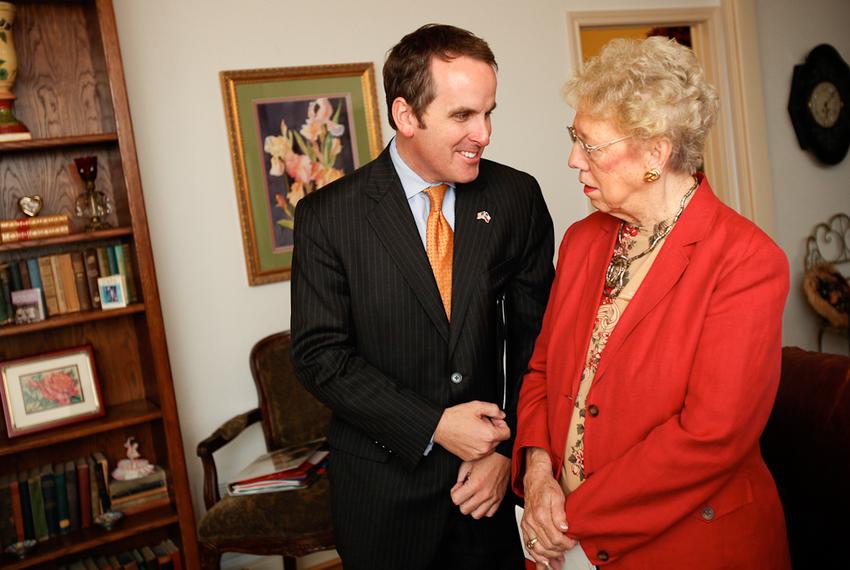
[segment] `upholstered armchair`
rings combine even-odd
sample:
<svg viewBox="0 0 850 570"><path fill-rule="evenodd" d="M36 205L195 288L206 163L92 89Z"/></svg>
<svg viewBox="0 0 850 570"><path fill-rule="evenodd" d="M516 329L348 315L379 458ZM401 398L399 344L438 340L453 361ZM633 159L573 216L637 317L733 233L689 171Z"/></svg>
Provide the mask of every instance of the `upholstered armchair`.
<svg viewBox="0 0 850 570"><path fill-rule="evenodd" d="M797 570L837 568L850 568L850 552L847 548L848 529L847 514L850 510L850 395L850 358L846 356L807 351L796 347L784 347L782 354L782 374L775 404L761 441L762 454L776 482L785 513L793 568ZM745 409L734 413L746 413Z"/></svg>
<svg viewBox="0 0 850 570"><path fill-rule="evenodd" d="M307 441L327 434L330 421L330 411L310 395L295 378L290 352L291 340L288 332L281 332L259 340L250 352L250 367L258 394L258 407L232 418L199 444L196 451L204 466L204 499L207 510L199 525L199 540L203 569L218 569L222 552L238 552L254 554L283 556L285 570L295 570L297 557L334 547L330 508L329 485L325 475L306 489L253 495L220 497L217 468L212 454L235 439L251 424L261 422L267 448L271 450Z"/></svg>

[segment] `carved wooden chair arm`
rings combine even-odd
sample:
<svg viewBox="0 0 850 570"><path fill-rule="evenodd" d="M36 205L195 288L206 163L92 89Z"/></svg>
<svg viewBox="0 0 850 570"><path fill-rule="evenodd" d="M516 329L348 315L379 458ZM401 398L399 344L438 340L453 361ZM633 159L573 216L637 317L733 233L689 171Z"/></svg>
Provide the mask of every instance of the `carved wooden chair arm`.
<svg viewBox="0 0 850 570"><path fill-rule="evenodd" d="M213 453L220 449L241 434L247 427L261 420L261 413L257 407L249 411L234 417L223 424L210 436L199 443L196 450L197 455L201 458L204 471L204 503L208 510L220 500L218 485L218 476Z"/></svg>

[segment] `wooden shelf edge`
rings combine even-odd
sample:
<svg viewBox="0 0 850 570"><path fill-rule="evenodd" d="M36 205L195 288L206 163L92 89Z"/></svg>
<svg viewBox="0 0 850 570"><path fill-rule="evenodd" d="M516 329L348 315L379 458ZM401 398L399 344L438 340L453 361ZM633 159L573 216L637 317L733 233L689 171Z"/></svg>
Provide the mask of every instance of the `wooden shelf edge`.
<svg viewBox="0 0 850 570"><path fill-rule="evenodd" d="M145 305L141 303L135 303L122 308L105 310L92 310L51 317L39 322L21 325L7 325L0 327L0 338L25 334L43 330L54 329L89 322L120 317L145 311Z"/></svg>
<svg viewBox="0 0 850 570"><path fill-rule="evenodd" d="M12 455L25 451L53 445L117 429L161 419L162 415L161 409L154 404L146 400L138 400L122 404L107 406L106 415L98 418L79 423L16 438L8 438L0 439L0 457Z"/></svg>
<svg viewBox="0 0 850 570"><path fill-rule="evenodd" d="M69 147L82 146L115 142L119 141L117 132L45 138L37 138L29 140L20 141L0 142L0 153L11 151L21 151Z"/></svg>
<svg viewBox="0 0 850 570"><path fill-rule="evenodd" d="M23 559L13 559L7 555L0 557L4 570L21 570L45 564L62 557L85 551L178 522L178 516L172 504L128 516L111 530L107 531L94 527L87 528L67 535L50 539L37 545L30 556Z"/></svg>
<svg viewBox="0 0 850 570"><path fill-rule="evenodd" d="M121 227L89 232L77 232L62 236L40 239L27 240L15 242L0 243L0 253L4 252L40 248L56 245L80 243L118 238L132 235L132 228L128 227Z"/></svg>

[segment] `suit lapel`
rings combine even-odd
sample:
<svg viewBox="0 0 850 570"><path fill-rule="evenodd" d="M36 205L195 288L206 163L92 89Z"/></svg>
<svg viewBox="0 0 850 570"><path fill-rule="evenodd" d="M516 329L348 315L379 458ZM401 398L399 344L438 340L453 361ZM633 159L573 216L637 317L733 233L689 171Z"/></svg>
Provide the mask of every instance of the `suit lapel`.
<svg viewBox="0 0 850 570"><path fill-rule="evenodd" d="M477 181L467 184L459 184L455 189L455 211L454 250L452 276L452 318L450 328L449 354L451 354L457 344L472 297L476 294L476 283L484 269L482 264L484 257L481 253L490 239L491 233L490 224L476 218L477 213L483 211L493 214L492 205L488 205L488 194Z"/></svg>
<svg viewBox="0 0 850 570"><path fill-rule="evenodd" d="M601 381L608 366L626 340L641 321L670 291L679 280L689 263L692 245L702 239L710 228L717 209L718 202L703 179L700 187L663 245L657 257L616 327L605 348L595 375L594 383Z"/></svg>
<svg viewBox="0 0 850 570"><path fill-rule="evenodd" d="M369 180L365 187L366 194L375 200L375 206L367 216L368 221L395 263L413 292L445 341L449 341L449 326L435 280L401 184L393 167L388 148L377 158Z"/></svg>

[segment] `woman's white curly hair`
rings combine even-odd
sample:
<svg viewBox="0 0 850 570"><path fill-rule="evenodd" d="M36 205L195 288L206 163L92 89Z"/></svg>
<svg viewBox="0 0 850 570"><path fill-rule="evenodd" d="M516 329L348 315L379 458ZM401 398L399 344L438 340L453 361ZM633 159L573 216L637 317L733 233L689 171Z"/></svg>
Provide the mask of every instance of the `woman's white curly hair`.
<svg viewBox="0 0 850 570"><path fill-rule="evenodd" d="M598 119L611 119L625 133L644 140L659 136L667 137L674 144L669 163L670 170L691 173L695 172L702 162L706 136L716 119L719 104L716 89L706 81L704 72L692 50L670 39L655 36L642 40L615 39L606 44L598 55L589 60L582 71L573 77L564 88L564 96L571 105L585 114Z"/></svg>

